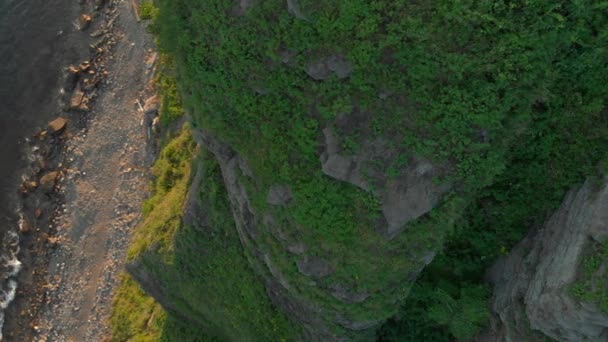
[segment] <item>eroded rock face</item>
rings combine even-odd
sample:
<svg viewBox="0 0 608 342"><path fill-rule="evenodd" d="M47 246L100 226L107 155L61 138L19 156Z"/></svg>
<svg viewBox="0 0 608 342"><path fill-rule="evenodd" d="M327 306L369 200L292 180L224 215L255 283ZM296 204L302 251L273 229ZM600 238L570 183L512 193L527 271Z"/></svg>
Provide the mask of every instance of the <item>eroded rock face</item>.
<svg viewBox="0 0 608 342"><path fill-rule="evenodd" d="M258 214L250 202L245 185L241 182L240 177L245 176L251 177L252 174L246 163L230 146L225 144L206 132L193 131L193 135L197 141L214 155L220 166L225 186L230 200L235 222L243 248L249 251L256 258L250 260L252 268L263 280L269 299L279 308L303 327L306 341L339 341L340 339L332 333L323 318L320 308L313 303L303 300L295 291L286 278L264 250L261 242L263 238L258 225L272 225L273 218L266 215L265 219Z"/></svg>
<svg viewBox="0 0 608 342"><path fill-rule="evenodd" d="M333 178L350 183L375 194L381 200L382 210L388 226L384 228L384 233L391 237L402 231L407 223L423 215L433 209L439 202L442 197L451 188L450 184L436 182L436 178L442 175L442 172L428 161L419 157L410 157L406 165L398 170L398 174L391 177L385 174L385 169L377 169L378 161L382 166L397 157L395 149L391 148L387 142L380 138L373 138L365 139L360 144L359 150L349 155L343 148L341 140L334 131L333 127L328 127L323 130L325 141L325 149L321 156L322 169L325 174Z"/></svg>
<svg viewBox="0 0 608 342"><path fill-rule="evenodd" d="M578 271L585 251L592 241L604 241L608 236L608 178L606 178L598 191L591 181L587 181L581 188L571 190L565 198L561 206L551 217L541 229L532 233L516 246L508 256L498 261L490 271L490 277L494 287L494 295L491 305L498 319L494 322L491 334L496 341L519 341L530 340L531 328L559 341L608 341L608 316L592 303L584 303L577 300L570 295L570 288L576 281Z"/></svg>

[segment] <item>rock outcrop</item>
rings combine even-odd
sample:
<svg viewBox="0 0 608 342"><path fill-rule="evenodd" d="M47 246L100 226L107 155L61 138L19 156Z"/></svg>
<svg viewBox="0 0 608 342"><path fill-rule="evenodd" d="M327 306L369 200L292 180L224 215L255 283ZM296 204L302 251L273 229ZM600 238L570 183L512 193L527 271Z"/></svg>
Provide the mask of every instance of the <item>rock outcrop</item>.
<svg viewBox="0 0 608 342"><path fill-rule="evenodd" d="M541 229L532 233L519 243L508 256L498 261L490 271L489 275L494 287L494 295L491 306L496 318L493 324L490 341L534 341L535 331L560 341L608 341L608 314L601 311L595 303L582 302L573 297L571 289L580 277L581 262L594 242L603 242L608 236L608 179L605 179L600 190L590 179L580 188L571 190L565 198L561 206L551 217Z"/></svg>
<svg viewBox="0 0 608 342"><path fill-rule="evenodd" d="M235 150L208 132L195 132L194 136L201 146L211 152L220 166L237 230L243 247L251 257L249 261L254 272L261 278L272 303L303 327L305 341L371 340L377 327L399 307L398 294L409 287L403 285L410 283L434 255L426 246L420 246L406 238L391 241L383 234L376 233L377 242L393 246L384 248L377 244L373 251L332 250L319 254L319 247L313 248L299 238L298 226L282 226L279 212L299 204L291 185L276 183L267 189L264 196L268 209L264 210L253 205L251 184L256 182L256 176L247 163ZM346 260L355 256L363 258L361 262L370 263L382 263L395 258L408 261L397 267L401 272L383 272L380 264L356 282L376 285L357 286L343 277L345 265L354 264L354 260ZM196 214L197 209L191 205L186 205L184 219L191 225L203 230L206 223L205 214ZM278 241L278 246L270 246L268 240ZM407 214L412 219L423 213ZM385 282L377 282L378 277L387 278ZM364 316L357 316L356 312L365 312ZM409 207L405 205L401 210L408 211ZM425 207L426 212L433 207ZM344 260L341 264L335 260Z"/></svg>
<svg viewBox="0 0 608 342"><path fill-rule="evenodd" d="M369 134L363 134L358 143L357 152L347 152L344 147L343 139L338 136L336 130L347 131L354 122L365 125L365 115L354 113L359 117L347 119L348 115L344 115L336 121L335 126L323 128L324 144L324 149L321 155L322 171L327 175L338 180L350 183L366 191L371 192L379 199L386 223L378 228L383 234L389 237L394 237L405 228L407 223L420 217L434 208L451 187L450 183L437 181L446 173L445 167L441 167L424 158L413 155L407 155L407 151L401 151L393 146L385 137L373 137ZM392 165L395 172L394 176L386 173L394 161L400 159L400 154L407 156L401 165Z"/></svg>

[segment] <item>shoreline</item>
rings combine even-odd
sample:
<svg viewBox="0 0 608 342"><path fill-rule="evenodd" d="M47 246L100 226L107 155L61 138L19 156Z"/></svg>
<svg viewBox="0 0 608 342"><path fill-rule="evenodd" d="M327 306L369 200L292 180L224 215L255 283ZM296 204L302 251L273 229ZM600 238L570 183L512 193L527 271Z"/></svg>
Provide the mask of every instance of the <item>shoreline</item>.
<svg viewBox="0 0 608 342"><path fill-rule="evenodd" d="M90 306L90 310L98 311L94 318L105 316L95 298L90 298L91 288L101 287L104 293L111 292L116 275L124 258L130 229L139 219L138 213L145 195L148 178L147 168L155 156L148 146L144 116L132 100L117 101L117 90L122 84L132 89L133 101L154 91L148 84L153 74L152 65L145 65L153 51L143 45L150 45L151 38L144 36L143 28L132 11L132 1L111 0L80 4L83 13L78 20L79 29L89 33L91 58L78 65L68 67L61 99L64 109L57 119L30 139L31 162L19 191L22 200L23 218L20 225L21 236L19 258L24 266L16 278L18 282L16 297L6 310L4 331L5 340L27 341L66 340L70 335L84 338L105 336L108 327L70 331L70 319L85 317L91 313L79 307ZM123 231L121 236L108 235L104 238L118 240L108 255L103 247L97 254L75 261L81 243L104 247L103 234L93 232L101 212L120 210L114 204L120 191L133 205L128 214L116 215L116 232ZM83 185L96 176L96 170L103 177L129 179L128 183L139 184L138 189L118 189L100 196L107 203L90 208L92 216L82 221L79 212L86 201L95 202L90 196L96 192L83 191ZM98 155L94 149L107 140L120 141L122 137L123 141L138 142L137 173L123 161L133 157L131 153L110 148L105 155ZM104 129L116 130L111 125L120 123L113 120L100 124L112 111L132 111L130 131L116 137L108 136ZM86 286L76 279L83 277L82 271L95 271L98 276L87 288L89 297L75 298ZM119 161L118 173L113 175L99 166L84 172L92 158L101 163ZM145 57L138 61L123 61L115 56L133 51ZM133 63L139 64L145 75L136 80L122 67L125 62L127 71L138 68ZM62 304L74 314L54 315L58 305ZM92 137L97 139L93 145L87 143ZM111 296L104 301L111 306ZM83 260L88 261L88 265L81 265ZM96 325L105 325L97 319ZM126 101L133 104L125 108Z"/></svg>

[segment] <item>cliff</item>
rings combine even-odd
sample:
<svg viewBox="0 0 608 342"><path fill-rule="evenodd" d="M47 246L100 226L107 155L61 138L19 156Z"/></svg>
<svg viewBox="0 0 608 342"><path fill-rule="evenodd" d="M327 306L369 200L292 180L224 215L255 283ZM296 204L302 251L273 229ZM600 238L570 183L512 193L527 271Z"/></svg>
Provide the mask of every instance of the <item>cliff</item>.
<svg viewBox="0 0 608 342"><path fill-rule="evenodd" d="M490 305L496 316L493 328L494 336L492 340L517 341L532 341L536 331L559 341L602 341L608 339L608 313L599 306L605 307L605 300L601 295L591 301L578 296L584 293L605 293L605 259L596 257L594 262L589 263L594 253L598 253L598 246L604 244L608 233L608 183L605 178L600 187L589 179L582 187L573 189L568 193L559 209L551 216L543 227L533 232L516 246L510 254L497 262L490 271L490 277L494 287L494 295ZM578 286L582 286L583 293L574 291Z"/></svg>
<svg viewBox="0 0 608 342"><path fill-rule="evenodd" d="M161 231L172 230L159 244L149 244L133 255L130 273L176 318L226 340L374 340L377 327L398 312L424 268L431 270L419 283L423 290L412 310L422 323L410 330L413 341L436 331L443 339L471 337L487 322L486 291L479 278L490 262L521 236L529 223L554 206L567 188L588 174L607 144L599 118L607 92L601 86L606 65L598 56L604 35L589 34L585 43L573 48L574 33L594 32L606 19L572 6L510 4L365 1L285 0L158 0L159 15L151 28L159 34L160 49L174 57L178 88L201 154L188 196L184 192L169 224L154 225Z"/></svg>

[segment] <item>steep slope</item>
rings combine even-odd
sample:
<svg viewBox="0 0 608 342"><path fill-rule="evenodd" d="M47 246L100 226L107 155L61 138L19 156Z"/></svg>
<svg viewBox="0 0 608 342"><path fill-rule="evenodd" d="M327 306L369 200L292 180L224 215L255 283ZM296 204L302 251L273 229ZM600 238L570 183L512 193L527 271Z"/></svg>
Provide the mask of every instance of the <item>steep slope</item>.
<svg viewBox="0 0 608 342"><path fill-rule="evenodd" d="M431 262L467 206L487 195L481 191L501 177L513 158L526 157L512 152L523 144L531 144L530 154L553 160L561 149L584 160L582 167L592 164L601 131L588 130L604 107L606 66L601 46L607 37L593 33L606 19L575 4L561 6L491 3L278 0L234 1L159 0L160 15L152 28L159 33L160 47L175 58L179 84L187 110L191 113L194 135L201 148L210 152L219 168L229 210L223 214L224 230L234 229L251 273L267 294L258 298L287 315L294 326L303 327L301 338L314 341L373 340L377 326L396 312L423 268ZM241 308L221 305L210 299L223 289L192 286L186 291L170 290L171 279L180 279L153 244L133 261L130 272L173 315L210 329L215 335L234 340L234 324L200 308L213 307L231 314ZM205 217L214 208L186 205L186 224L178 226L173 248L178 252L179 233L198 225L218 228ZM192 255L200 248L198 263L207 264L205 250L226 245L192 238L201 245L188 244ZM250 330L241 329L240 339L259 340ZM573 47L572 36L561 31L580 34L581 44ZM207 274L191 266L193 278ZM566 175L570 185L579 173Z"/></svg>
<svg viewBox="0 0 608 342"><path fill-rule="evenodd" d="M525 239L506 257L498 261L491 271L491 280L494 286L494 297L492 301L492 309L497 315L495 334L506 341L530 340L534 330L540 331L544 334L559 341L598 341L608 339L608 313L598 305L605 305L603 297L591 302L577 297L584 293L594 292L592 288L586 289L584 286L601 287L595 291L605 292L605 284L600 280L605 278L606 258L598 258L590 265L585 264L585 259L592 256L596 246L604 243L608 234L608 183L605 178L599 187L592 181L587 181L584 186L570 191L559 208L541 229L532 233ZM584 268L590 268L592 277L587 279ZM585 292L574 292L578 282L579 289Z"/></svg>

